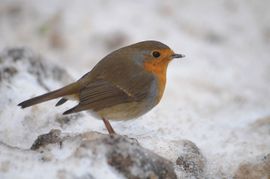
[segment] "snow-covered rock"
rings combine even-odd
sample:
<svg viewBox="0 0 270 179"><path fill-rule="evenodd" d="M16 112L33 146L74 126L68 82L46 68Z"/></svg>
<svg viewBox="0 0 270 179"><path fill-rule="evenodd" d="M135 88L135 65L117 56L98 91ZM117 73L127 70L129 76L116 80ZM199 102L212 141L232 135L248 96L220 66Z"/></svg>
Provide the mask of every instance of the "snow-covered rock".
<svg viewBox="0 0 270 179"><path fill-rule="evenodd" d="M243 162L240 164L238 169L236 170L234 178L237 179L259 179L257 178L264 179L262 178L268 179L270 175L270 154L267 154L267 155L260 157L255 158L250 161L244 162Z"/></svg>
<svg viewBox="0 0 270 179"><path fill-rule="evenodd" d="M61 130L51 130L50 133L39 136L31 148L34 152L28 149L24 150L17 148L13 148L6 145L0 144L1 149L0 168L0 176L4 177L19 178L24 175L28 175L28 178L62 178L59 176L66 176L63 178L101 178L106 176L110 178L114 176L117 178L162 178L175 179L176 175L174 171L173 163L155 154L149 150L145 149L138 144L136 140L118 135L111 136L93 132L88 132L74 135L70 134L61 134ZM44 165L51 167L51 171L47 174L42 172ZM29 173L28 168L34 163L36 164L35 168ZM26 157L23 161L24 156L31 156L31 158Z"/></svg>
<svg viewBox="0 0 270 179"><path fill-rule="evenodd" d="M205 159L200 150L193 142L187 140L183 140L182 143L183 144L178 146L183 148L180 151L182 152L179 155L179 156L176 161L177 168L176 169L184 171L184 172L181 173L188 174L189 175L183 176L187 178L188 177L203 178L205 177L204 172L206 163Z"/></svg>

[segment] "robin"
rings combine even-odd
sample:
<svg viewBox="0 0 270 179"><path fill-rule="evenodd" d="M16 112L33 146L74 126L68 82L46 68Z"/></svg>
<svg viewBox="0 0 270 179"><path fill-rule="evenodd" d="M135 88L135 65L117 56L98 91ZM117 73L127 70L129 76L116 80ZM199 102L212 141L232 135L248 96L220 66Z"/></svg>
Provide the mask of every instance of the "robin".
<svg viewBox="0 0 270 179"><path fill-rule="evenodd" d="M75 99L79 101L78 105L62 113L65 115L82 111L87 110L94 112L98 117L102 119L110 135L115 133L108 120L126 120L138 117L146 113L159 103L162 97L165 88L167 67L170 61L175 58L181 58L185 55L175 53L166 45L157 41L143 41L119 49L111 53L105 57L89 72L82 76L79 80L64 87L30 99L18 104L22 109L40 103L57 98L61 97L56 106L61 105L70 99Z"/></svg>

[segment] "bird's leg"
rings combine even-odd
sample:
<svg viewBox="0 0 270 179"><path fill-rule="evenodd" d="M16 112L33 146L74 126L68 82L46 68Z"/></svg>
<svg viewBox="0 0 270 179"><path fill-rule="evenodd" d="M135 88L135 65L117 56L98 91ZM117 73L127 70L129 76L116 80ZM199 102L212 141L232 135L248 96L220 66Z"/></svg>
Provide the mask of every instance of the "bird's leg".
<svg viewBox="0 0 270 179"><path fill-rule="evenodd" d="M112 134L116 134L109 121L106 119L102 117L102 119L110 135Z"/></svg>

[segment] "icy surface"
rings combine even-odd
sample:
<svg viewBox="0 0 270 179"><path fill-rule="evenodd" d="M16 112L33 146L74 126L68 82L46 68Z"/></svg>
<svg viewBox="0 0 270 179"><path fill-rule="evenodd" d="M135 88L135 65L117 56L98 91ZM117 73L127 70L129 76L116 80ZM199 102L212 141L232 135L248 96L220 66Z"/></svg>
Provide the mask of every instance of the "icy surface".
<svg viewBox="0 0 270 179"><path fill-rule="evenodd" d="M104 56L111 51L124 45L148 39L153 39L161 41L167 44L176 52L186 54L186 59L172 62L168 68L167 85L163 98L158 106L146 115L136 120L124 122L111 122L118 133L135 138L145 147L175 162L181 150L178 145L184 138L195 143L207 160L206 175L211 178L232 177L242 161L251 161L258 156L262 156L270 153L270 30L270 14L268 9L270 1L235 0L225 1L206 0L200 3L188 0L178 1L116 1L103 1L42 0L38 1L30 0L0 0L0 49L17 46L26 46L50 60L48 63L56 64L66 69L75 80L88 71ZM30 97L46 92L46 89L40 87L33 78L27 74L21 74L14 79L13 87L1 82L0 117L0 141L8 145L25 149L29 148L38 135L48 132L53 128L58 128L66 132L80 133L91 130L107 133L102 123L85 112L67 125L54 121L56 117L61 118L61 113L76 104L72 102L58 108L54 108L55 101L46 103L24 110L19 109L16 104ZM27 168L31 169L24 178L34 178L39 170L45 170L49 177L55 166L59 167L63 164L38 167L37 156L29 154L25 155L18 154L18 161L28 160L27 166L20 164L11 167L12 169L4 178L16 178L20 172ZM17 155L18 150L1 151L1 161L7 160L13 155ZM49 78L46 86L51 90L65 84ZM17 64L18 68L26 68L21 64Z"/></svg>

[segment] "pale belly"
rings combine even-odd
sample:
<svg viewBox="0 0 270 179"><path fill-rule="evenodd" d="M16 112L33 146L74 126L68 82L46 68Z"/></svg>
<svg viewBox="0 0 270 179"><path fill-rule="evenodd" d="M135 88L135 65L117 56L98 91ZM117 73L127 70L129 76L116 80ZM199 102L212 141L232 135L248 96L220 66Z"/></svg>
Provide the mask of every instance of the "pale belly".
<svg viewBox="0 0 270 179"><path fill-rule="evenodd" d="M150 105L145 102L134 102L130 103L121 104L108 108L103 109L97 112L97 114L101 117L103 117L110 120L127 120L136 118L146 113L152 109L155 105Z"/></svg>

